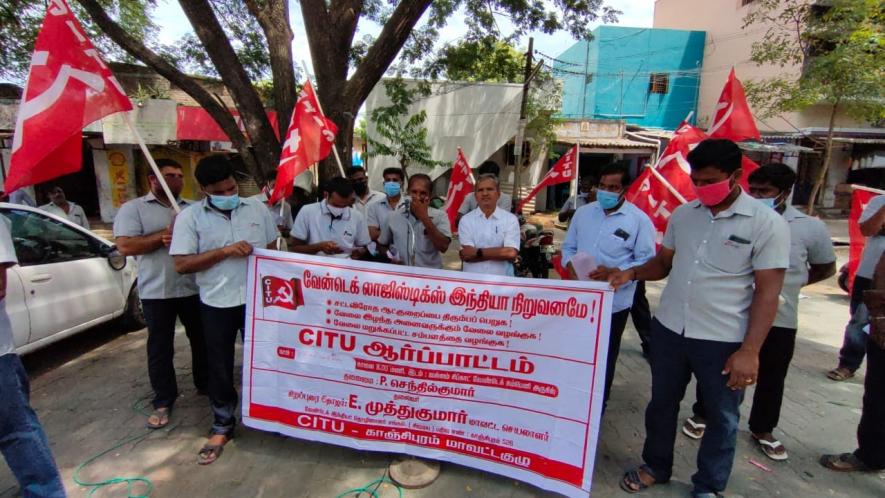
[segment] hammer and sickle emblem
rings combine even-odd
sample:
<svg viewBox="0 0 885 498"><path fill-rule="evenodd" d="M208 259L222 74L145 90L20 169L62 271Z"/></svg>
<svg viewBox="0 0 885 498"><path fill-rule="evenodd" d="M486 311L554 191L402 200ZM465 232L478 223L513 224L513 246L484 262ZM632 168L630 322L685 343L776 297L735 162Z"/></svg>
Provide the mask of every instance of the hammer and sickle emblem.
<svg viewBox="0 0 885 498"><path fill-rule="evenodd" d="M287 281L286 285L285 285L277 289L277 296L274 297L273 302L276 303L280 303L294 305L294 292L290 284Z"/></svg>

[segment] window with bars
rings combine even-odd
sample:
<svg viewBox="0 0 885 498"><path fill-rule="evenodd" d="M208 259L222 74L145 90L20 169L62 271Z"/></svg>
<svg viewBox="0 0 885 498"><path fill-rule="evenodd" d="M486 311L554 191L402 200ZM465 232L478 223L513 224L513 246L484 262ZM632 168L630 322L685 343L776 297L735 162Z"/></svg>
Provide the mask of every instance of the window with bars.
<svg viewBox="0 0 885 498"><path fill-rule="evenodd" d="M649 93L654 94L664 94L668 93L669 87L669 75L666 73L653 73L650 75L649 86Z"/></svg>

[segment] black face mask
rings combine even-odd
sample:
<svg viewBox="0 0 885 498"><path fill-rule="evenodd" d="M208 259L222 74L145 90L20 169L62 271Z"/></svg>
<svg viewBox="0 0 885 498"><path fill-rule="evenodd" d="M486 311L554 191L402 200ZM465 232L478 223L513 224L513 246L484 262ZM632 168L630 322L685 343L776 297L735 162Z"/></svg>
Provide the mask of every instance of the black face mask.
<svg viewBox="0 0 885 498"><path fill-rule="evenodd" d="M353 186L354 190L357 195L361 196L365 194L368 190L368 186L366 182L357 182L353 184Z"/></svg>

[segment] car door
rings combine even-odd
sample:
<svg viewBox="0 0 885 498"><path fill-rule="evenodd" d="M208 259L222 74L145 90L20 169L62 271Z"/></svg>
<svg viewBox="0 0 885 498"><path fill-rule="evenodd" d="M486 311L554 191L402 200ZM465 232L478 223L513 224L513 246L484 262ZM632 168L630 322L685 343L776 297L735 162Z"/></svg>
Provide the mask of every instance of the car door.
<svg viewBox="0 0 885 498"><path fill-rule="evenodd" d="M15 348L19 348L29 343L30 328L29 315L26 303L25 293L18 270L19 266L14 266L7 269L7 282L6 295L4 299L5 307L6 312L10 320L13 334L13 340Z"/></svg>
<svg viewBox="0 0 885 498"><path fill-rule="evenodd" d="M11 220L11 232L19 261L17 269L23 288L30 321L30 343L73 328L94 324L108 318L124 307L125 299L118 272L111 268L103 251L104 244L96 238L73 227L68 223L28 210L7 209L2 214Z"/></svg>

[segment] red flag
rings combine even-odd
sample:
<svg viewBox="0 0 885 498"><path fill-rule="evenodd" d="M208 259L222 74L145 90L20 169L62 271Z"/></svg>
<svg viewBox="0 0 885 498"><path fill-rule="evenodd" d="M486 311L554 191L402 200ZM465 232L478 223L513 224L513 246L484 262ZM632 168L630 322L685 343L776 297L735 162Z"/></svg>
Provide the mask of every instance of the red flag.
<svg viewBox="0 0 885 498"><path fill-rule="evenodd" d="M549 186L572 181L577 176L577 169L578 145L576 145L562 156L548 172L545 176L520 203L517 212L521 212L524 205L536 195L540 190Z"/></svg>
<svg viewBox="0 0 885 498"><path fill-rule="evenodd" d="M656 228L656 244L660 247L670 217L677 207L681 205L682 201L668 189L666 185L652 172L651 168L646 168L631 186L625 198L647 214Z"/></svg>
<svg viewBox="0 0 885 498"><path fill-rule="evenodd" d="M81 167L82 128L107 115L133 109L130 101L110 70L105 64L64 0L51 0L36 42L26 85L20 105L12 144L10 165L4 188L9 193L23 187L78 171Z"/></svg>
<svg viewBox="0 0 885 498"><path fill-rule="evenodd" d="M459 148L456 160L452 167L452 172L451 176L445 204L443 208L446 212L450 221L451 228L453 233L457 233L456 217L457 219L458 210L466 197L472 193L474 182L469 164L463 154L463 151Z"/></svg>
<svg viewBox="0 0 885 498"><path fill-rule="evenodd" d="M867 205L877 194L865 190L855 189L852 194L848 228L850 241L848 267L849 275L848 286L850 290L853 286L854 278L862 256L866 241L866 237L860 232L859 222L860 216Z"/></svg>
<svg viewBox="0 0 885 498"><path fill-rule="evenodd" d="M268 202L272 206L280 200L291 195L296 177L307 169L310 165L320 161L330 154L338 130L336 125L322 114L312 86L309 79L304 85L294 108L287 133L286 139L283 145L274 190Z"/></svg>
<svg viewBox="0 0 885 498"><path fill-rule="evenodd" d="M761 137L751 111L747 102L742 84L736 77L734 69L732 68L717 105L713 123L707 131L710 138L726 138L737 142L751 139L760 141Z"/></svg>

